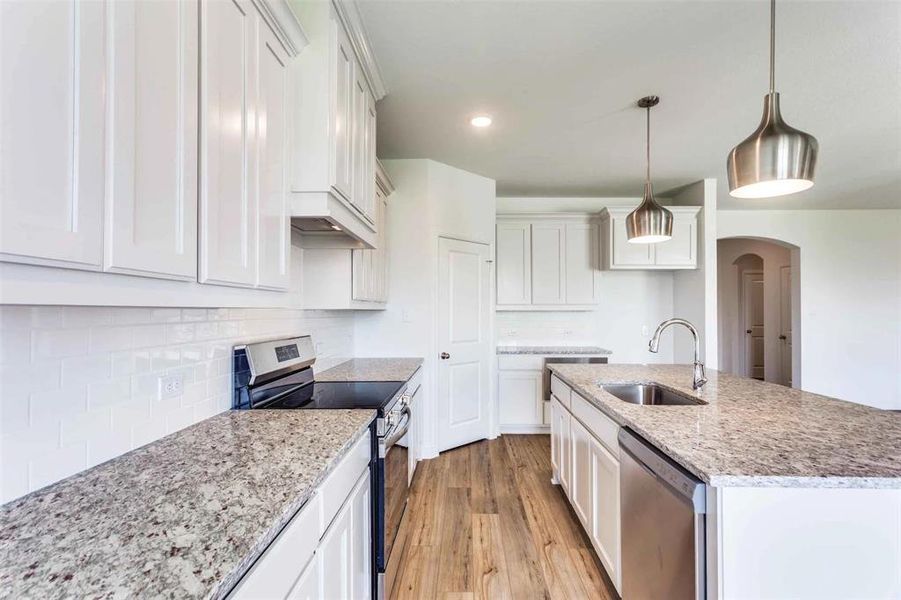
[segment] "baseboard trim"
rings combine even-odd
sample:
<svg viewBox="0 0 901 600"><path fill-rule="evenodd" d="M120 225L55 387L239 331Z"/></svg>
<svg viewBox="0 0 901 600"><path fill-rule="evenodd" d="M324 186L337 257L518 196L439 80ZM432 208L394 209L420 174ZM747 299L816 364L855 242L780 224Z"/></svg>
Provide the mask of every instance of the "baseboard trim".
<svg viewBox="0 0 901 600"><path fill-rule="evenodd" d="M550 434L550 425L507 425L500 427L500 434Z"/></svg>

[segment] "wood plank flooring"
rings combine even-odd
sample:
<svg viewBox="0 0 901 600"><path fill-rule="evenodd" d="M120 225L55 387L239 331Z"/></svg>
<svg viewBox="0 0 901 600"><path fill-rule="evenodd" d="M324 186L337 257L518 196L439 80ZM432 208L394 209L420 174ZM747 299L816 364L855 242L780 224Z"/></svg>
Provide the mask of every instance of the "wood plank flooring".
<svg viewBox="0 0 901 600"><path fill-rule="evenodd" d="M550 443L548 435L506 435L494 440L479 442L443 453L436 459L419 462L407 510L406 541L402 551L400 569L391 594L392 599L472 599L587 598L616 600L618 596L560 488L551 484Z"/></svg>

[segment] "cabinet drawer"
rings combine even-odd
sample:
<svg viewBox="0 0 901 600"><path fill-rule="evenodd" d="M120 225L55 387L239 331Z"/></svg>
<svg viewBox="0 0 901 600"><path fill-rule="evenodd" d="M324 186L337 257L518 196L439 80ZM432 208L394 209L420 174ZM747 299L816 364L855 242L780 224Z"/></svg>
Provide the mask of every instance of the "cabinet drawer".
<svg viewBox="0 0 901 600"><path fill-rule="evenodd" d="M551 375L551 393L560 401L562 405L569 409L571 405L571 388L555 375Z"/></svg>
<svg viewBox="0 0 901 600"><path fill-rule="evenodd" d="M371 457L371 433L367 432L354 446L322 484L319 493L321 497L321 518L319 524L317 538L321 537L332 521L363 472L368 468Z"/></svg>
<svg viewBox="0 0 901 600"><path fill-rule="evenodd" d="M297 576L313 556L319 542L319 535L309 534L318 530L322 500L318 490L296 514L254 564L229 596L230 599L257 598L285 598L297 581Z"/></svg>
<svg viewBox="0 0 901 600"><path fill-rule="evenodd" d="M545 356L535 355L527 355L520 354L516 355L502 355L498 356L498 370L540 370L544 368L545 360Z"/></svg>
<svg viewBox="0 0 901 600"><path fill-rule="evenodd" d="M619 455L618 436L619 426L612 420L576 392L571 393L571 412L581 422L596 436L618 460Z"/></svg>

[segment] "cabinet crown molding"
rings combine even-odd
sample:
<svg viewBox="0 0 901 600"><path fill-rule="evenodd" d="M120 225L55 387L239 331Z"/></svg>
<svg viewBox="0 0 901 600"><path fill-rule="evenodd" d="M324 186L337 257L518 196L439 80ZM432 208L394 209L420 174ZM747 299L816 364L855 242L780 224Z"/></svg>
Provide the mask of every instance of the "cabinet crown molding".
<svg viewBox="0 0 901 600"><path fill-rule="evenodd" d="M391 195L395 191L395 187L383 165L377 158L376 161L376 179L377 184L386 197Z"/></svg>
<svg viewBox="0 0 901 600"><path fill-rule="evenodd" d="M583 222L587 223L597 220L598 215L594 213L557 212L533 213L514 213L496 213L496 221L554 221Z"/></svg>
<svg viewBox="0 0 901 600"><path fill-rule="evenodd" d="M271 28L290 57L297 56L309 43L308 38L294 12L286 0L252 0L264 19Z"/></svg>
<svg viewBox="0 0 901 600"><path fill-rule="evenodd" d="M633 211L635 207L606 207L598 214L603 218L607 218L608 215L614 217L624 217ZM669 205L664 207L671 211L674 215L693 216L697 215L700 211L702 207L700 206L675 206Z"/></svg>
<svg viewBox="0 0 901 600"><path fill-rule="evenodd" d="M376 101L380 100L388 93L379 68L355 0L332 0L333 5L347 33L359 61L363 69L365 77Z"/></svg>

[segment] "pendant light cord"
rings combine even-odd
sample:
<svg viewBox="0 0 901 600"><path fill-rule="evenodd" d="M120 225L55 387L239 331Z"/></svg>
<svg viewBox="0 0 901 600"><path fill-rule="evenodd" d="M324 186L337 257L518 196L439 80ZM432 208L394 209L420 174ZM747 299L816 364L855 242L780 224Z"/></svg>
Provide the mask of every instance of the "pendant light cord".
<svg viewBox="0 0 901 600"><path fill-rule="evenodd" d="M770 27L770 77L769 86L771 94L775 92L775 18L776 2L775 0L771 0L770 13L771 20Z"/></svg>
<svg viewBox="0 0 901 600"><path fill-rule="evenodd" d="M646 109L646 183L650 183L650 105Z"/></svg>

